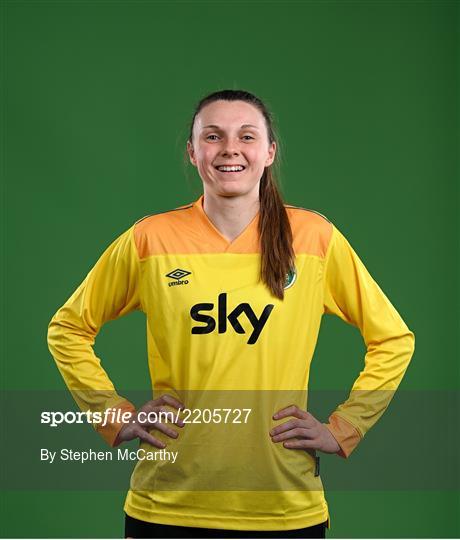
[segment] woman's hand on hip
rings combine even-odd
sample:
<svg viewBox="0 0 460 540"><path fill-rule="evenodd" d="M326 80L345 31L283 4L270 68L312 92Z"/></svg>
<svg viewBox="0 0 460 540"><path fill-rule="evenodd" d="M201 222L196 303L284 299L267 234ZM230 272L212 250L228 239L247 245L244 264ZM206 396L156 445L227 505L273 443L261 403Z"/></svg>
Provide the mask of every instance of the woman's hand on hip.
<svg viewBox="0 0 460 540"><path fill-rule="evenodd" d="M273 442L283 442L284 447L290 449L316 449L328 453L335 453L340 450L340 446L327 427L313 416L312 414L299 408L294 404L277 412L273 417L274 420L291 417L288 421L281 424L271 429L270 435Z"/></svg>
<svg viewBox="0 0 460 540"><path fill-rule="evenodd" d="M135 413L129 423L125 424L118 434L115 444L115 447L122 442L131 440L138 438L158 448L166 448L166 443L148 433L151 428L155 429L174 439L178 437L178 432L161 421L164 418L171 419L173 423L179 427L183 427L184 423L179 417L178 412L185 407L181 402L167 393L158 398L147 402ZM177 410L172 412L171 408Z"/></svg>

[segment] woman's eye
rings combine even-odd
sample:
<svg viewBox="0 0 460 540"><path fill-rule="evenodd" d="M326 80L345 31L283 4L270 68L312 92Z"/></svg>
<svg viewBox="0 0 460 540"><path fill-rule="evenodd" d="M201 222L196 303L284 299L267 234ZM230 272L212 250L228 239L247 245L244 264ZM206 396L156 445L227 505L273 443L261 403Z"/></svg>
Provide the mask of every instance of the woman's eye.
<svg viewBox="0 0 460 540"><path fill-rule="evenodd" d="M214 141L218 139L219 138L217 135L213 134L210 134L206 136L206 140L212 140ZM245 135L241 138L243 138L243 140L250 140L255 138L249 135Z"/></svg>

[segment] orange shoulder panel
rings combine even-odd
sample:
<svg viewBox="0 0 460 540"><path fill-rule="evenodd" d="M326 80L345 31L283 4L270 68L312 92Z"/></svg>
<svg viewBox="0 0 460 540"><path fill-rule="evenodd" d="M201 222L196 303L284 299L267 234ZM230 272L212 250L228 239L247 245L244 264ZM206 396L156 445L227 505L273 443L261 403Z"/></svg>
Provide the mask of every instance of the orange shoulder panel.
<svg viewBox="0 0 460 540"><path fill-rule="evenodd" d="M333 227L331 222L323 215L315 211L287 205L285 205L291 225L293 236L293 246L296 254L307 254L325 258L326 254L332 235Z"/></svg>
<svg viewBox="0 0 460 540"><path fill-rule="evenodd" d="M201 252L208 248L212 239L207 237L203 243L203 235L207 233L207 229L203 225L203 217L193 203L175 209L145 217L135 223L134 232L134 237L139 256L142 260L152 255L171 253L186 254ZM307 254L325 258L332 233L332 223L316 211L285 205L293 235L293 246L296 254ZM253 233L245 237L246 245L238 245L238 252L255 252L259 251L256 228ZM219 250L219 243L215 246Z"/></svg>
<svg viewBox="0 0 460 540"><path fill-rule="evenodd" d="M187 238L190 234L200 236L193 218L192 203L175 209L160 213L147 216L136 222L134 230L134 238L140 259L142 259L154 254L175 253L190 253L190 244Z"/></svg>

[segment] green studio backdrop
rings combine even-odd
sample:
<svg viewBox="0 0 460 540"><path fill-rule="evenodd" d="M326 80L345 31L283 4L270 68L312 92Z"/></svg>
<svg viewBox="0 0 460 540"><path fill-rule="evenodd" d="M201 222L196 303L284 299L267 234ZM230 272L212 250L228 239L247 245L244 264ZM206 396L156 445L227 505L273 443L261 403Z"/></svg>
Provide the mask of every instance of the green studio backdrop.
<svg viewBox="0 0 460 540"><path fill-rule="evenodd" d="M286 202L320 211L340 228L416 336L416 352L393 404L348 460L326 455L322 467L332 523L328 537L458 537L458 458L442 437L430 438L430 423L416 406L402 425L396 422L403 395L452 397L450 410L436 419L447 434L458 430L458 301L457 66L458 2L351 2L265 1L228 1L91 1L3 1L2 10L4 206L3 210L4 300L2 387L11 410L35 396L65 387L46 346L48 320L78 286L105 248L137 219L193 201L200 195L200 180L193 169L184 170L183 150L193 107L203 94L222 88L244 88L262 97L273 111L281 137L282 189ZM3 485L1 531L7 537L122 537L124 490L48 489L18 489L9 481ZM95 348L117 389L148 389L144 317L138 312L103 326ZM349 389L361 369L365 347L358 330L335 318L324 317L309 382L314 390ZM375 468L395 467L402 458L415 475L440 470L455 480L449 484L433 481L391 489L328 489L328 470L360 471L360 460L385 423L390 435L386 443L394 452L383 462L386 450L375 456ZM21 420L23 435L12 440L7 429L2 429L2 479L14 477L11 454L26 441L37 416ZM423 435L416 441L411 434L415 425Z"/></svg>

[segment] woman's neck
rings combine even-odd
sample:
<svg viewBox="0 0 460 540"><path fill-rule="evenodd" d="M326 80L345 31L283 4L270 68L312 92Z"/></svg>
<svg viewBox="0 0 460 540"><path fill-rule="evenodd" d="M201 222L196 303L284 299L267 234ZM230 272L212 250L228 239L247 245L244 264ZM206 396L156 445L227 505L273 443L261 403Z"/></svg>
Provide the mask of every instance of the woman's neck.
<svg viewBox="0 0 460 540"><path fill-rule="evenodd" d="M230 242L239 236L254 218L259 210L260 206L258 189L251 193L240 196L223 196L215 195L205 191L204 195L203 206L204 211L210 220L223 236Z"/></svg>

